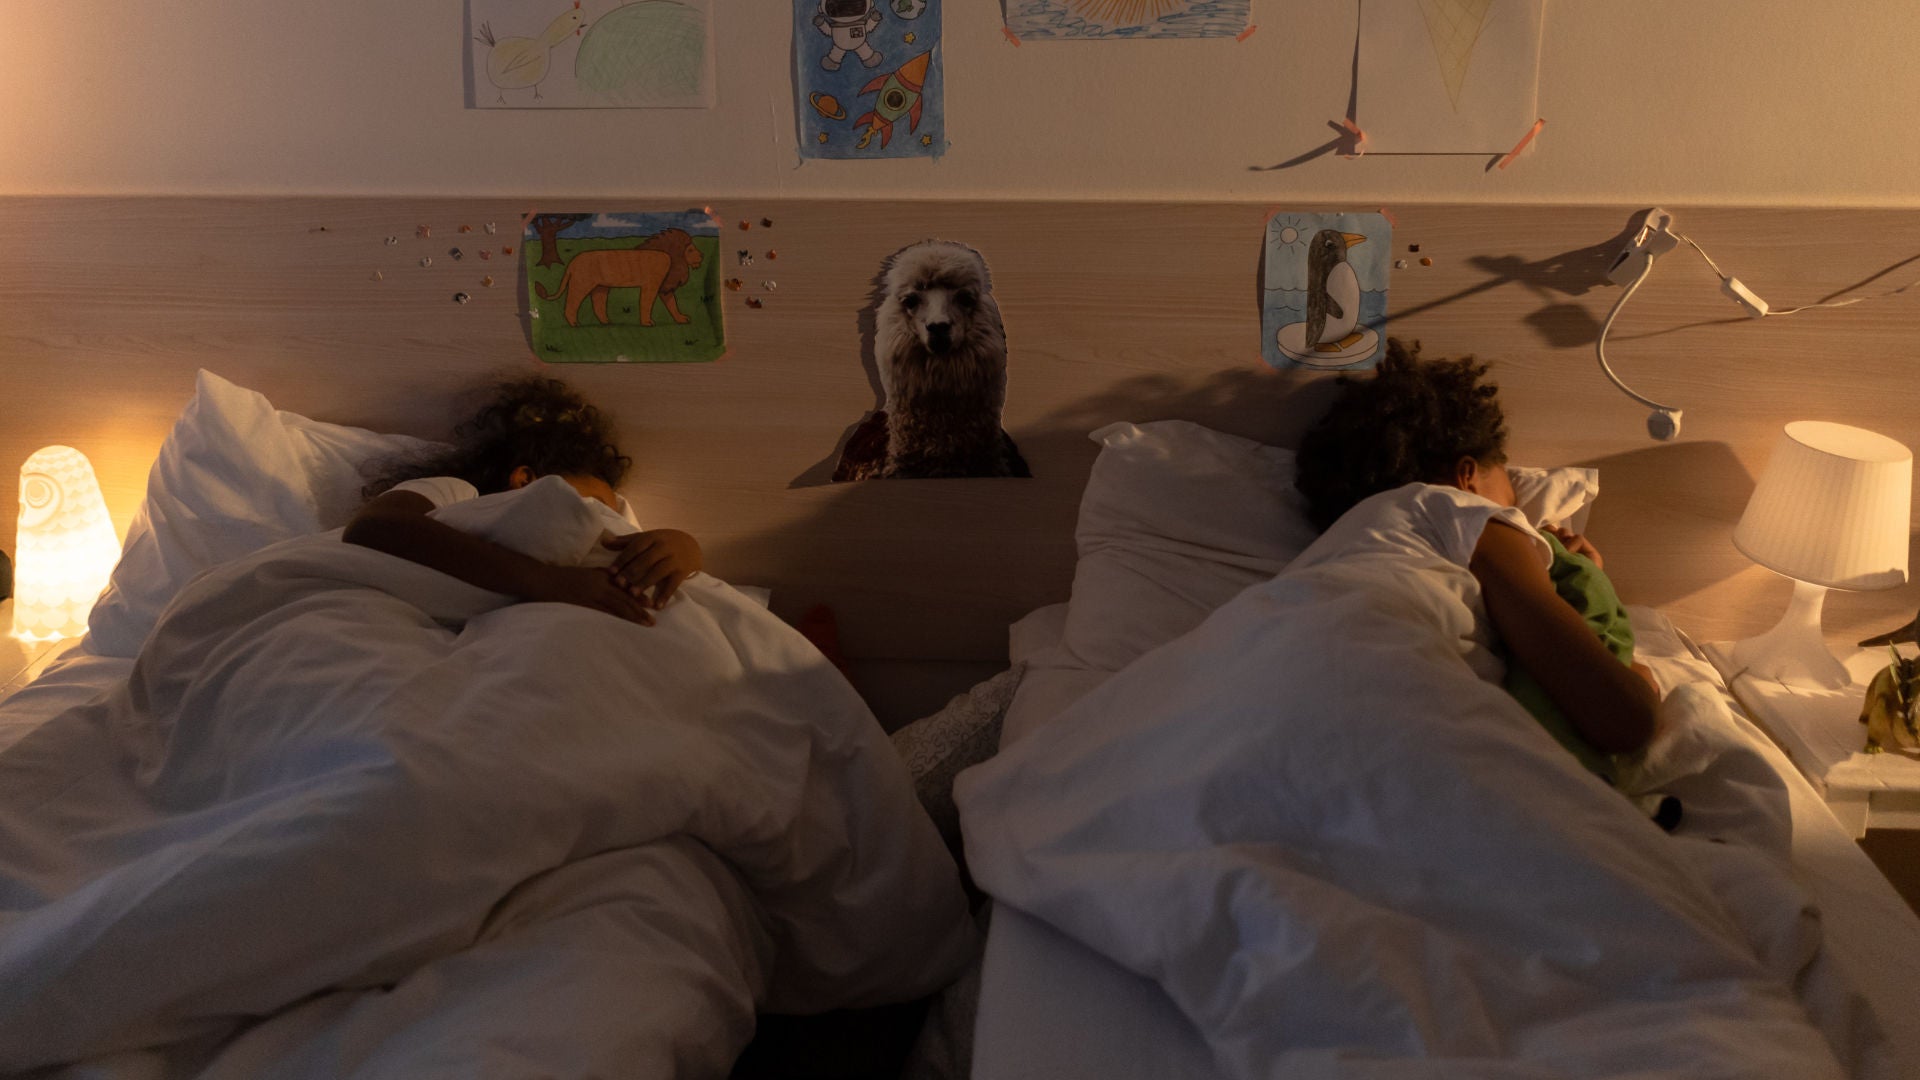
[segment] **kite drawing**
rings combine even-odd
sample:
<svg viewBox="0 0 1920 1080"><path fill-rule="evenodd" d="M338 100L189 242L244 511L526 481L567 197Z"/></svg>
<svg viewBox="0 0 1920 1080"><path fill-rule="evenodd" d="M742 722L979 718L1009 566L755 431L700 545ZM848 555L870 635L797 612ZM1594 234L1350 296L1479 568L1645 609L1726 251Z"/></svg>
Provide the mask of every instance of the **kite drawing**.
<svg viewBox="0 0 1920 1080"><path fill-rule="evenodd" d="M714 105L714 36L712 32L712 0L466 0L469 35L468 104L474 108L705 108Z"/></svg>
<svg viewBox="0 0 1920 1080"><path fill-rule="evenodd" d="M1019 38L1093 40L1141 38L1236 37L1248 28L1251 0L1005 0L1006 27Z"/></svg>
<svg viewBox="0 0 1920 1080"><path fill-rule="evenodd" d="M1370 152L1439 153L1497 153L1511 149L1537 118L1537 85L1544 0L1365 0L1361 5L1356 119Z"/></svg>
<svg viewBox="0 0 1920 1080"><path fill-rule="evenodd" d="M1419 5L1450 101L1458 111L1461 90L1472 61L1474 45L1478 41L1492 0L1419 0Z"/></svg>
<svg viewBox="0 0 1920 1080"><path fill-rule="evenodd" d="M1346 368L1369 367L1383 354L1391 244L1391 226L1380 213L1311 214L1276 212L1267 222L1262 289L1263 357L1274 367Z"/></svg>

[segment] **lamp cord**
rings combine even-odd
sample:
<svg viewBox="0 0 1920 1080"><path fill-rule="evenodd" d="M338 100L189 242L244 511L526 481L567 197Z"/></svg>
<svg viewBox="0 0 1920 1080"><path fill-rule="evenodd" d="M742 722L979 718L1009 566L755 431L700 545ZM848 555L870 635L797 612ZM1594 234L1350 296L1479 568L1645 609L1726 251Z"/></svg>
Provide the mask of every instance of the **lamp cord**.
<svg viewBox="0 0 1920 1080"><path fill-rule="evenodd" d="M1870 300L1886 298L1906 292L1920 285L1920 278L1897 287L1880 293L1863 295L1841 300L1770 309L1764 313L1768 316L1778 316L1825 308L1839 308ZM1674 231L1673 235L1693 248L1707 263L1716 275L1723 281L1733 280L1696 241L1683 234Z"/></svg>
<svg viewBox="0 0 1920 1080"><path fill-rule="evenodd" d="M1612 326L1624 306L1650 274L1654 259L1648 258L1643 268L1617 299L1603 325L1596 342L1599 363L1604 373L1615 386L1634 400L1653 409L1663 412L1679 412L1676 408L1664 405L1637 393L1626 385L1611 368L1606 356L1605 343Z"/></svg>

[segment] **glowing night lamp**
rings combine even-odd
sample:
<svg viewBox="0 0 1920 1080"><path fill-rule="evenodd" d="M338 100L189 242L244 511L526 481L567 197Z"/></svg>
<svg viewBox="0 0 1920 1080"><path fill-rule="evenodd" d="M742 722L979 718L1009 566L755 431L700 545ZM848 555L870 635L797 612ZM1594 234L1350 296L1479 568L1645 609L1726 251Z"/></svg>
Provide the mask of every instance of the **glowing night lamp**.
<svg viewBox="0 0 1920 1080"><path fill-rule="evenodd" d="M106 584L120 549L95 473L85 455L67 446L49 446L34 453L21 468L12 635L25 641L47 641L84 634L90 609Z"/></svg>
<svg viewBox="0 0 1920 1080"><path fill-rule="evenodd" d="M1829 588L1860 591L1897 587L1907 580L1913 458L1910 449L1891 438L1859 428L1829 422L1801 421L1787 424L1734 533L1734 546L1755 562L1795 581L1793 596L1786 613L1772 630L1731 646L1732 666L1758 676L1833 689L1848 687L1853 679L1826 647L1820 625L1824 595Z"/></svg>

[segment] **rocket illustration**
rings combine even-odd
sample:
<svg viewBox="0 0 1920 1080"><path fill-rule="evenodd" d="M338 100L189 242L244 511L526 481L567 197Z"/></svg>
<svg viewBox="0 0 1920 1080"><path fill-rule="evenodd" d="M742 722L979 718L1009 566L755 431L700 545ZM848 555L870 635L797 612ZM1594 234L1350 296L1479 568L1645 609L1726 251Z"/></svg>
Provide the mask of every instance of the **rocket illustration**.
<svg viewBox="0 0 1920 1080"><path fill-rule="evenodd" d="M885 148L891 140L894 123L904 117L910 120L910 131L917 131L922 115L921 98L931 60L930 51L912 58L894 72L874 79L860 90L861 96L878 91L878 97L872 109L854 120L855 126L868 125L857 146L857 150L867 148L876 132L880 135L881 147Z"/></svg>
<svg viewBox="0 0 1920 1080"><path fill-rule="evenodd" d="M1304 345L1319 352L1336 353L1360 340L1357 331L1361 291L1358 279L1347 259L1348 248L1365 240L1365 234L1341 232L1333 229L1322 229L1313 237L1308 250L1308 279Z"/></svg>

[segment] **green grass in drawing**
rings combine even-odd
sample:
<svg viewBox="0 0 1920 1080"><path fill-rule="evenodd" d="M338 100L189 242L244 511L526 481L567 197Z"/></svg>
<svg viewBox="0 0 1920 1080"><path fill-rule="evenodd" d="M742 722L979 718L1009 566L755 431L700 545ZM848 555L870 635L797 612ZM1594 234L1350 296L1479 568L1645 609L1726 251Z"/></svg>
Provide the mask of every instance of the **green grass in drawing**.
<svg viewBox="0 0 1920 1080"><path fill-rule="evenodd" d="M672 0L641 0L621 6L596 19L583 37L575 63L575 77L580 86L592 90L621 105L636 106L682 103L700 96L706 83L708 52L706 12Z"/></svg>
<svg viewBox="0 0 1920 1080"><path fill-rule="evenodd" d="M642 325L641 302L646 289L623 274L644 237L636 236L557 238L558 264L539 266L543 246L536 240L524 244L535 352L542 360L555 363L660 362L699 362L719 359L726 351L721 312L719 242L717 236L692 235L691 241L701 258L698 266L689 266L686 283L657 297L647 315L652 326ZM582 282L581 278L597 261L613 270L592 269L603 276ZM574 325L568 325L568 295L575 297ZM687 322L676 322L667 301L668 295ZM575 266L578 255L606 251L609 256L595 256ZM603 281L607 284L596 302L593 285ZM595 309L604 304L607 318L603 323Z"/></svg>

